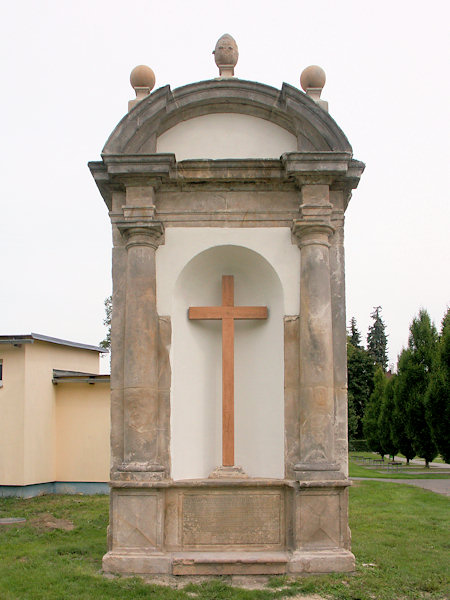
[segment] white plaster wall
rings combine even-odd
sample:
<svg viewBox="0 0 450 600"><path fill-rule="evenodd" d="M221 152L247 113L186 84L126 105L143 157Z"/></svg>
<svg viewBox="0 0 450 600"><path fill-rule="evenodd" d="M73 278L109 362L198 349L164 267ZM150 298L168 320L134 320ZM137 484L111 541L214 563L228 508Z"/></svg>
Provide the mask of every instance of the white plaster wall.
<svg viewBox="0 0 450 600"><path fill-rule="evenodd" d="M206 477L221 461L221 321L189 321L186 314L189 306L221 305L221 275L235 275L235 305L266 305L269 309L268 321L235 321L235 445L236 461L250 476L282 478L284 473L284 397L283 318L284 314L298 314L299 294L299 249L292 244L288 228L225 230L218 228L173 228L166 231L166 243L157 250L157 302L159 315L171 315L172 325L171 365L172 369L171 409L171 442L172 476L177 479Z"/></svg>
<svg viewBox="0 0 450 600"><path fill-rule="evenodd" d="M172 315L174 296L174 286L182 270L190 260L205 250L217 246L230 245L241 246L260 254L271 266L277 274L280 280L283 292L285 315L294 315L299 314L300 290L300 251L297 245L291 243L291 231L288 227L257 228L185 227L166 228L165 237L165 243L158 248L156 255L157 287L157 309L159 315Z"/></svg>
<svg viewBox="0 0 450 600"><path fill-rule="evenodd" d="M179 123L158 137L156 153L175 153L177 160L204 158L214 159L231 158L278 158L285 152L297 151L297 141L295 136L286 130L268 121L253 116L234 113L219 113L200 116Z"/></svg>

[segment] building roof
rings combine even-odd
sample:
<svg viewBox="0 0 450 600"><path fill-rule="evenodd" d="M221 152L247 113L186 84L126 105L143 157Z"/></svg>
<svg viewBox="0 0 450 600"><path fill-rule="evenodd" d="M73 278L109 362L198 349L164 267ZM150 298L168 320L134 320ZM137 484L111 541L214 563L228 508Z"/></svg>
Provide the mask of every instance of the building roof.
<svg viewBox="0 0 450 600"><path fill-rule="evenodd" d="M40 341L57 344L65 346L94 351L101 353L108 353L109 351L101 347L52 337L36 333L30 333L32 334L8 335L0 335L0 344L8 344L17 345L25 343L34 343L34 341Z"/></svg>
<svg viewBox="0 0 450 600"><path fill-rule="evenodd" d="M99 382L110 382L110 374L97 374L75 371L53 369L53 376L52 381L54 384L63 383L76 383L85 382L91 384Z"/></svg>

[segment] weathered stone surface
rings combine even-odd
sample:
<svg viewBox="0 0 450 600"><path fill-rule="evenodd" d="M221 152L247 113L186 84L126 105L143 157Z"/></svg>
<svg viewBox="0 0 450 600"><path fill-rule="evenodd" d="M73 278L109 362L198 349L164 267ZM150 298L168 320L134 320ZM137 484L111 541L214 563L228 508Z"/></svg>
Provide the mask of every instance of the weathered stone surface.
<svg viewBox="0 0 450 600"><path fill-rule="evenodd" d="M119 548L155 548L161 546L161 511L159 505L159 498L158 494L139 495L130 493L117 495L114 506L115 525L113 535L113 546Z"/></svg>
<svg viewBox="0 0 450 600"><path fill-rule="evenodd" d="M300 366L299 355L300 342L299 339L299 316L286 316L284 319L284 363L285 375L284 384L285 406L285 474L286 478L295 478L294 466L300 461L300 415L299 392L299 364Z"/></svg>
<svg viewBox="0 0 450 600"><path fill-rule="evenodd" d="M176 575L247 575L270 574L281 574L286 573L289 558L287 553L247 552L239 552L181 553L176 553L173 557L173 574Z"/></svg>
<svg viewBox="0 0 450 600"><path fill-rule="evenodd" d="M302 548L313 549L321 549L331 547L339 547L340 543L340 515L339 498L336 493L325 495L321 493L302 493L300 501L300 524L299 538L306 541L302 544Z"/></svg>
<svg viewBox="0 0 450 600"><path fill-rule="evenodd" d="M109 552L103 557L102 566L104 573L141 574L158 574L171 573L172 567L172 561L170 556L162 553L140 552L130 551L129 550L122 552Z"/></svg>
<svg viewBox="0 0 450 600"><path fill-rule="evenodd" d="M164 571L149 570L148 573L165 572L176 574L242 574L283 573L290 569L290 561L294 563L293 570L310 568L298 562L304 554L309 559L316 550L321 553L321 567L315 566L316 572L325 567L326 560L349 547L347 520L347 482L302 482L286 481L281 485L274 480L249 480L239 481L198 480L190 482L144 481L145 487L116 487L124 484L115 483L112 492L112 521L110 527L110 551L105 557L105 568L112 572L123 562L119 572L140 573L142 568L156 569L155 565L163 565ZM333 551L329 554L323 555L323 548ZM169 562L159 562L164 556Z"/></svg>
<svg viewBox="0 0 450 600"><path fill-rule="evenodd" d="M211 494L191 493L183 493L182 504L182 543L184 547L225 546L280 546L282 542L283 527L282 523L283 513L281 492L236 493L220 492Z"/></svg>
<svg viewBox="0 0 450 600"><path fill-rule="evenodd" d="M331 210L328 187L323 185L308 185L302 187L302 204L300 208L304 220L294 223L293 232L298 237L301 250L300 308L300 424L300 464L334 463L334 393L332 317L328 236L333 232L329 220Z"/></svg>
<svg viewBox="0 0 450 600"><path fill-rule="evenodd" d="M292 219L296 217L298 212L298 192L291 183L291 189L281 192L277 184L273 190L257 189L228 190L216 185L216 189L190 189L188 183L183 191L161 191L158 195L156 206L159 219L167 226L236 226L245 222L245 226L282 226L289 227ZM191 210L195 203L196 211Z"/></svg>
<svg viewBox="0 0 450 600"><path fill-rule="evenodd" d="M124 246L123 239L117 227L113 224L113 235L112 268L113 281L111 335L111 466L114 471L124 460L123 431L124 426L123 409L123 397L124 377L123 373L124 355L124 341L126 294L126 272L127 252ZM119 211L121 206L125 203L125 193L115 192L113 196L112 214Z"/></svg>
<svg viewBox="0 0 450 600"><path fill-rule="evenodd" d="M347 352L346 348L347 340L345 294L345 263L344 240L344 195L340 190L330 193L330 199L333 205L331 220L334 230L331 240L330 253L330 273L332 308L333 338L334 373L335 413L335 461L338 465L341 472L345 478L348 474L347 410Z"/></svg>
<svg viewBox="0 0 450 600"><path fill-rule="evenodd" d="M199 82L173 91L167 86L158 90L143 100L139 104L116 128L103 149L104 154L140 153L144 154L155 152L154 138L180 121L213 112L236 112L260 117L276 123L297 134L299 150L315 150L351 152L351 148L345 136L332 118L297 89L284 83L281 91L260 83L229 78L219 81L214 80ZM167 104L178 105L178 110L166 111Z"/></svg>
<svg viewBox="0 0 450 600"><path fill-rule="evenodd" d="M340 549L335 550L328 550L294 553L288 566L288 572L294 574L314 574L334 572L353 572L355 569L355 557L351 552Z"/></svg>

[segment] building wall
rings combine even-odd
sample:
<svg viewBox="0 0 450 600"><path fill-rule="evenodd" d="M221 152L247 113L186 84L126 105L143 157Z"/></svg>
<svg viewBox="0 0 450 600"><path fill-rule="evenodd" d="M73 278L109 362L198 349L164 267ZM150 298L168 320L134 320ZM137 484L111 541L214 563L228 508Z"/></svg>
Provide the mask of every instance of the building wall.
<svg viewBox="0 0 450 600"><path fill-rule="evenodd" d="M109 406L105 406L110 387L104 383L93 385L79 384L77 393L61 392L62 385L56 386L52 383L53 369L70 370L97 373L99 366L98 352L38 341L16 347L5 345L0 346L0 357L3 361L3 385L0 389L0 486L21 486L45 483L57 480L58 473L65 474L66 479L76 472L71 466L65 467L65 461L57 457L62 450L62 456L68 456L67 445L72 442L71 461L81 460L76 481L89 481L90 474L95 474L95 481L105 481L105 456L109 451L108 435L102 435L104 450L99 452L100 441L93 441L92 455L88 461L83 458L89 451L86 447L86 429L98 427L102 432L109 427ZM78 455L71 428L80 430L79 424L85 418L85 432L80 438ZM86 409L87 403L82 397L83 385L96 390L86 390L86 397L93 406L98 395L102 396L97 407ZM64 429L63 435L58 435L59 415ZM62 397L63 410L58 411L58 401ZM76 414L75 405L78 401L81 417ZM64 444L58 448L58 440L65 440ZM80 475L86 467L86 476Z"/></svg>
<svg viewBox="0 0 450 600"><path fill-rule="evenodd" d="M0 349L0 358L3 362L3 385L0 389L0 485L21 485L24 480L24 406L25 384L24 374L25 356L24 346L18 347L1 344Z"/></svg>
<svg viewBox="0 0 450 600"><path fill-rule="evenodd" d="M56 481L85 482L91 481L100 482L109 481L110 450L109 440L110 428L110 389L109 382L99 382L93 384L81 383L60 383L55 386L56 408Z"/></svg>
<svg viewBox="0 0 450 600"><path fill-rule="evenodd" d="M44 342L36 342L25 345L25 405L24 428L24 485L56 480L56 414L55 397L56 389L52 382L53 369L74 370L98 373L99 364L98 353L93 351L70 347Z"/></svg>
<svg viewBox="0 0 450 600"><path fill-rule="evenodd" d="M175 153L178 161L187 159L206 158L212 159L233 158L279 158L283 153L297 151L297 140L295 136L277 125L263 119L248 115L232 113L219 113L200 116L179 123L158 137L156 153Z"/></svg>

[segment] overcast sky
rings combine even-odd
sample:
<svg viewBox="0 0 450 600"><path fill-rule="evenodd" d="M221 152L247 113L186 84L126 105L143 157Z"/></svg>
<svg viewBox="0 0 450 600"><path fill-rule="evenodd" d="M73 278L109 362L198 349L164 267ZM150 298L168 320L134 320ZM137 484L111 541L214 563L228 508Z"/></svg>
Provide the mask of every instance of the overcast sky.
<svg viewBox="0 0 450 600"><path fill-rule="evenodd" d="M373 306L380 305L387 329L391 363L407 342L409 324L421 307L427 308L438 327L450 300L450 221L449 198L450 136L450 1L393 1L303 0L207 2L203 1L105 0L4 1L0 29L2 108L0 247L1 258L0 334L40 333L96 345L105 336L103 299L111 293L111 235L107 210L87 167L87 161L98 160L105 140L126 111L128 101L135 95L129 83L130 70L138 64L148 64L156 73L156 87L176 87L219 75L211 53L218 38L227 31L236 39L240 54L235 76L279 87L285 82L298 87L301 70L312 63L324 67L328 79L322 95L329 103L330 112L353 145L354 157L366 163L366 169L346 213L347 321L354 315L365 340Z"/></svg>

